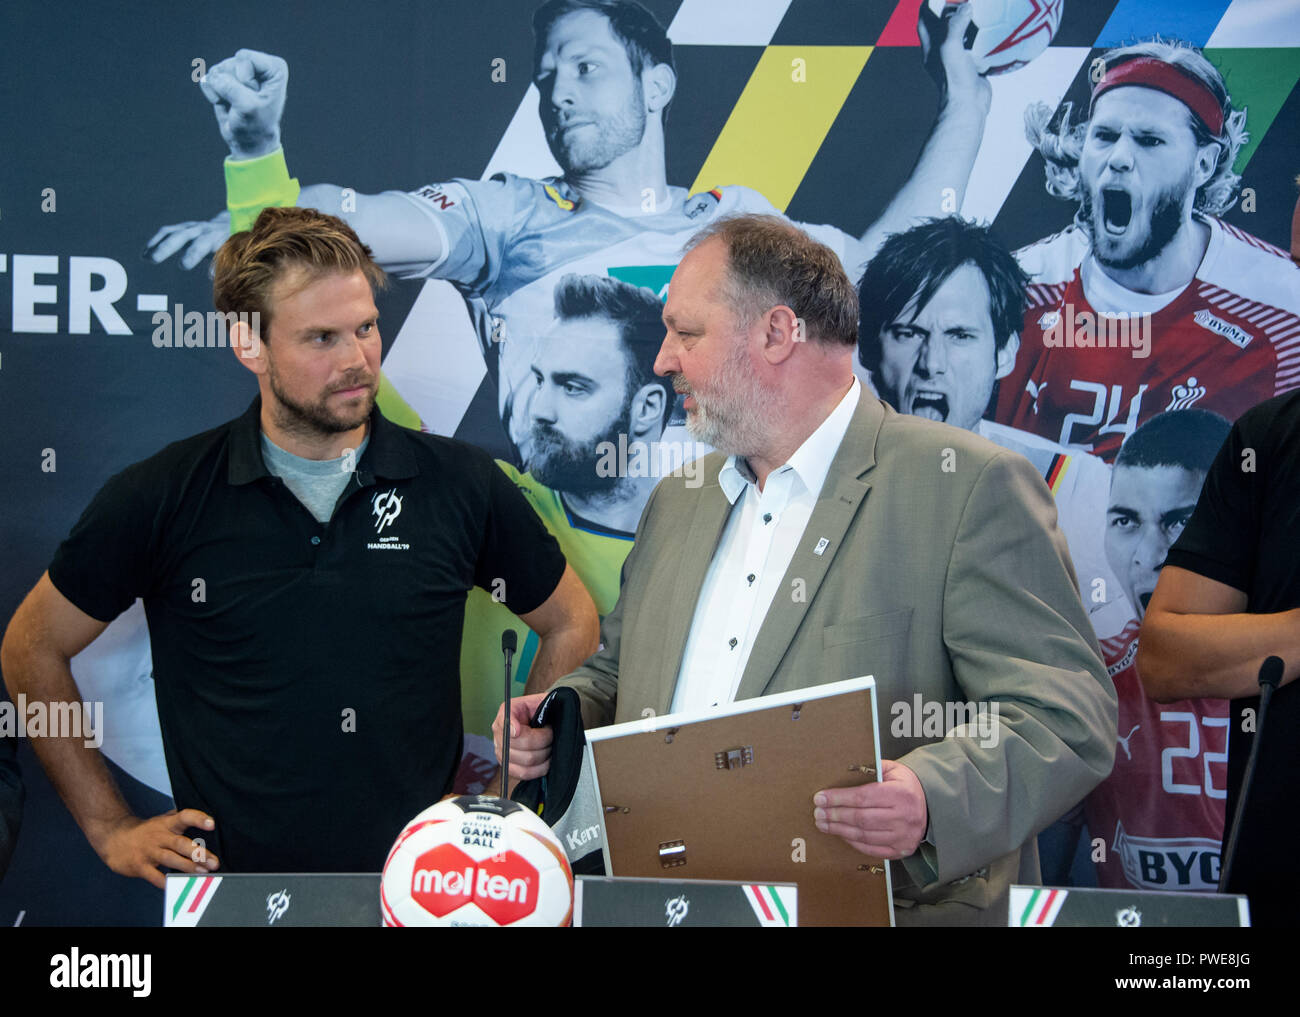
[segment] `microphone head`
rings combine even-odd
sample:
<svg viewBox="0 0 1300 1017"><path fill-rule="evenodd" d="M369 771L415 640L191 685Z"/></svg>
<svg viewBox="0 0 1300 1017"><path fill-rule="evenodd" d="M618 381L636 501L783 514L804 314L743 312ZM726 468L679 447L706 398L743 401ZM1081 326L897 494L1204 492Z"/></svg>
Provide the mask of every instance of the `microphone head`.
<svg viewBox="0 0 1300 1017"><path fill-rule="evenodd" d="M1284 673L1285 667L1283 660L1279 656L1271 655L1265 659L1260 669L1258 681L1261 686L1267 685L1273 688L1278 686Z"/></svg>
<svg viewBox="0 0 1300 1017"><path fill-rule="evenodd" d="M501 644L503 653L508 652L513 653L517 652L517 648L518 640L516 631L509 628L503 631Z"/></svg>

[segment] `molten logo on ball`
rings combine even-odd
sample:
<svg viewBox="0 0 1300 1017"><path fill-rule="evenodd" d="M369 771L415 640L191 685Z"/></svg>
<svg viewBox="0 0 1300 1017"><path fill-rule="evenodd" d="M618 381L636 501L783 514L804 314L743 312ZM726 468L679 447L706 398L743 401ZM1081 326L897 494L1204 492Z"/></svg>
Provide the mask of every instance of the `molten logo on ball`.
<svg viewBox="0 0 1300 1017"><path fill-rule="evenodd" d="M560 926L571 921L574 881L563 847L544 820L516 803L488 796L464 796L434 804L412 819L399 834L385 864L380 889L380 908L385 926Z"/></svg>
<svg viewBox="0 0 1300 1017"><path fill-rule="evenodd" d="M413 900L432 915L442 918L471 901L495 922L501 925L511 924L531 914L536 908L537 869L512 850L477 862L453 844L442 844L422 854L414 864L410 894Z"/></svg>

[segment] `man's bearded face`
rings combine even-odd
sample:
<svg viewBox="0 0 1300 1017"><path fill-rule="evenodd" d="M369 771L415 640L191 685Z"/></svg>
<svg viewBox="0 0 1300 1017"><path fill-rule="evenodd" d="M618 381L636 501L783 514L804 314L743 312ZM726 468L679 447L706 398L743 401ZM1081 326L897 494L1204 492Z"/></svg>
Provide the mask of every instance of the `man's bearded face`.
<svg viewBox="0 0 1300 1017"><path fill-rule="evenodd" d="M1147 87L1126 86L1104 93L1095 105L1080 161L1081 217L1089 228L1094 256L1103 266L1119 269L1132 269L1158 258L1190 219L1198 147L1189 123L1189 109L1171 96Z"/></svg>
<svg viewBox="0 0 1300 1017"><path fill-rule="evenodd" d="M765 390L749 361L745 343L738 337L713 376L692 386L684 374L675 374L672 379L675 391L690 398L694 405L687 407L686 427L692 438L726 454L744 457L764 453L771 445L767 422L771 417L772 408L780 402L775 393Z"/></svg>
<svg viewBox="0 0 1300 1017"><path fill-rule="evenodd" d="M638 389L629 381L629 360L622 343L620 326L607 318L596 316L557 321L553 330L539 344L532 368L533 386L518 410L527 412L528 430L519 447L526 470L547 487L579 497L610 491L620 483L620 477L600 474L597 467L607 449L632 440L632 400Z"/></svg>
<svg viewBox="0 0 1300 1017"><path fill-rule="evenodd" d="M581 497L601 493L614 487L620 481L617 476L602 476L598 470L600 460L607 457L606 449L618 447L620 435L627 436L630 431L630 413L624 413L593 437L574 441L550 422L534 419L526 469L541 483L553 489Z"/></svg>

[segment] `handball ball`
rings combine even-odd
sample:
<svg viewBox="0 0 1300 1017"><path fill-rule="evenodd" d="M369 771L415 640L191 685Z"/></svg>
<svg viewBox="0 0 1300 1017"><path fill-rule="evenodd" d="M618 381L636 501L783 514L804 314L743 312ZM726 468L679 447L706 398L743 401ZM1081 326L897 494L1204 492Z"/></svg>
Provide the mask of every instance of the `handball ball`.
<svg viewBox="0 0 1300 1017"><path fill-rule="evenodd" d="M381 881L381 910L385 927L424 926L563 926L571 922L574 878L562 845L544 821L515 802L491 796L464 796L435 804L408 822L388 854Z"/></svg>
<svg viewBox="0 0 1300 1017"><path fill-rule="evenodd" d="M1014 70L1027 64L1046 49L1059 28L1064 0L955 0L972 4L973 37L964 41L975 57L977 68L981 74L995 75ZM956 6L953 0L929 0L930 11L940 17L945 7Z"/></svg>

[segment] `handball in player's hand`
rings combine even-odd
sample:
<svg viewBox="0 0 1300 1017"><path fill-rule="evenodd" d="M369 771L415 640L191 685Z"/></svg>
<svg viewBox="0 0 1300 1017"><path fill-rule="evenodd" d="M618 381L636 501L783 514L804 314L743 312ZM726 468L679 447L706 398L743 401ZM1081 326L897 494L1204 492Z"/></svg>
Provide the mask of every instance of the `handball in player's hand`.
<svg viewBox="0 0 1300 1017"><path fill-rule="evenodd" d="M953 11L950 32L955 29L962 47L970 52L979 74L996 75L1023 67L1046 49L1060 25L1064 0L927 0L928 11L941 19L947 10L963 6L970 7L969 23L956 19L965 12Z"/></svg>

